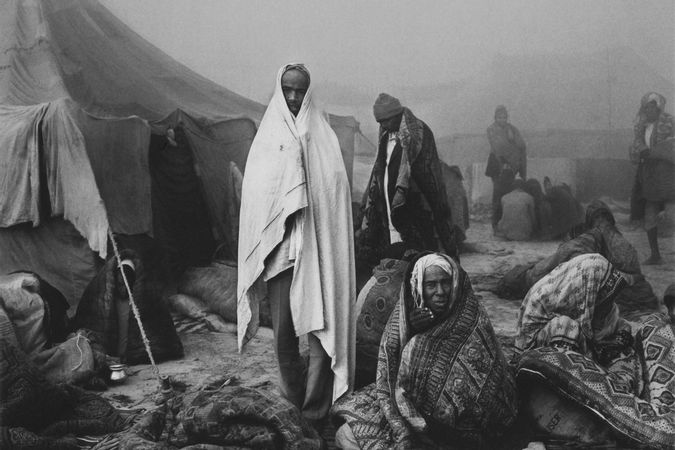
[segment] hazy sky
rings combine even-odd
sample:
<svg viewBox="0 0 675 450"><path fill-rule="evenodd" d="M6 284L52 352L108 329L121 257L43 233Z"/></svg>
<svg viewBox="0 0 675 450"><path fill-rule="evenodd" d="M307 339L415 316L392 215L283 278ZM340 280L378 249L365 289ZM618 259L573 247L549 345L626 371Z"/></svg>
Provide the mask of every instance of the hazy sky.
<svg viewBox="0 0 675 450"><path fill-rule="evenodd" d="M315 81L386 89L393 86L435 84L471 76L496 54L585 53L618 46L632 46L660 75L675 80L675 0L630 1L612 0L542 0L476 1L423 0L405 1L348 0L334 1L310 0L101 0L105 5L133 29L178 60L205 76L235 91L259 101L267 102L278 66L293 60L307 63Z"/></svg>

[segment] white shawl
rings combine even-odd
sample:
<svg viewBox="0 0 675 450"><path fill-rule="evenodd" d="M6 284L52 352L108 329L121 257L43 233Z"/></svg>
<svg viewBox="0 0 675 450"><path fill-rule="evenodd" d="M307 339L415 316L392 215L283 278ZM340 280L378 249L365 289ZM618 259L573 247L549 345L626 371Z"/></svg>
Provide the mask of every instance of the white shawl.
<svg viewBox="0 0 675 450"><path fill-rule="evenodd" d="M291 313L297 336L312 332L321 342L324 349L331 358L334 375L333 400L351 389L354 369L355 333L353 306L355 295L355 279L351 197L350 189L337 137L320 111L313 105L311 85L306 94L297 117L293 117L286 104L281 87L281 79L288 65L278 71L274 93L250 150L243 179L238 258L238 339L239 349L254 336L258 328L258 303L266 294L266 287L262 277L265 259L283 239L286 219L297 211L294 233L297 248L290 294Z"/></svg>

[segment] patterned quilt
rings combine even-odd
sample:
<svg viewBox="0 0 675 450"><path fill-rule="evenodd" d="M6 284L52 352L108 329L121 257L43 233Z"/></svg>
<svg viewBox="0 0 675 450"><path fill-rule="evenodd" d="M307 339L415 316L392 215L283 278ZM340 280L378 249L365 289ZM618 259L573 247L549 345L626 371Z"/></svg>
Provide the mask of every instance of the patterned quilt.
<svg viewBox="0 0 675 450"><path fill-rule="evenodd" d="M675 449L675 335L673 325L645 325L638 334L636 356L642 368L642 380L636 380L632 383L621 377L616 377L591 359L572 351L564 351L546 347L524 352L518 366L517 376L521 386L523 382L533 378L542 379L555 390L588 409L609 425L622 437L640 445L646 445L650 448ZM642 386L640 395L635 395L634 386Z"/></svg>

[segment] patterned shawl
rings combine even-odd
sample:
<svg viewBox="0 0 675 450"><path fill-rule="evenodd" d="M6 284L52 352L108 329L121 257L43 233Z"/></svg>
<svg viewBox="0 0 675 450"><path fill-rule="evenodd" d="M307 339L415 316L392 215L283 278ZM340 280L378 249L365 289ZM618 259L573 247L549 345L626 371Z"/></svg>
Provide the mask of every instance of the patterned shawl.
<svg viewBox="0 0 675 450"><path fill-rule="evenodd" d="M331 412L347 420L361 448L377 449L394 448L434 448L451 442L461 448L478 448L487 445L505 432L515 419L517 412L516 390L514 380L486 313L474 295L467 274L459 267L457 271L458 286L453 304L447 315L426 331L413 335L408 324L408 314L413 303L409 283L413 263L411 263L402 287L399 302L391 315L381 342L376 383L336 403Z"/></svg>
<svg viewBox="0 0 675 450"><path fill-rule="evenodd" d="M568 318L577 323L579 332L574 338L582 353L589 353L592 349L591 341L611 335L619 326L618 310L613 300L616 294L625 284L625 280L601 254L582 254L560 265L536 283L528 292L521 306L517 327L516 348L520 351L547 345L552 337L552 325L557 325L561 318L565 318L565 323ZM597 313L601 308L603 315Z"/></svg>

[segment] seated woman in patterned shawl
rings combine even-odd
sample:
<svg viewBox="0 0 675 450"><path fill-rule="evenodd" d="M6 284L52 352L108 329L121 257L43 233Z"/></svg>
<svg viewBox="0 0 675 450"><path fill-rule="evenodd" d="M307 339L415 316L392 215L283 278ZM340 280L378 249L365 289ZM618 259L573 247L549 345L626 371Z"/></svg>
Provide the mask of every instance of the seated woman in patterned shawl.
<svg viewBox="0 0 675 450"><path fill-rule="evenodd" d="M376 382L351 395L337 401L331 414L347 422L337 431L336 442L341 448L398 449L451 448L493 448L494 442L507 431L514 421L517 413L517 400L515 383L485 310L474 295L467 275L454 260L442 254L422 254L410 264L403 281L398 303L391 315L381 341Z"/></svg>
<svg viewBox="0 0 675 450"><path fill-rule="evenodd" d="M519 316L515 344L519 353L534 348L553 346L572 350L590 357L605 366L624 353L629 353L632 346L632 337L629 324L620 317L618 308L614 301L616 296L632 277L617 270L599 253L581 255L561 264L547 275L542 278L529 290L522 303Z"/></svg>

